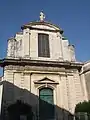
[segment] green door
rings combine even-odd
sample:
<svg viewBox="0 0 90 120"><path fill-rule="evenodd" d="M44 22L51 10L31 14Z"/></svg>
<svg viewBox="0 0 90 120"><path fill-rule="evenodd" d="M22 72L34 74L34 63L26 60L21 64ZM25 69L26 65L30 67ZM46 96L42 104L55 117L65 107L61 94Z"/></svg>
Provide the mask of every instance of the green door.
<svg viewBox="0 0 90 120"><path fill-rule="evenodd" d="M54 107L53 94L53 90L49 88L42 88L44 89L40 89L39 94L39 114L40 120L44 120L53 119L54 117Z"/></svg>

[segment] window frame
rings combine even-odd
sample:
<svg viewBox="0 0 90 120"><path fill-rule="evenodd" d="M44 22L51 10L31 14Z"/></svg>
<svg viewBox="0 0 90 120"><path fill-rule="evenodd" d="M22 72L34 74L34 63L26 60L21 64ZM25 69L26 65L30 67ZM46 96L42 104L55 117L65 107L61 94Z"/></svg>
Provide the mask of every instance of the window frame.
<svg viewBox="0 0 90 120"><path fill-rule="evenodd" d="M42 33L38 33L38 57L45 57L50 58L50 51L49 38L49 34Z"/></svg>

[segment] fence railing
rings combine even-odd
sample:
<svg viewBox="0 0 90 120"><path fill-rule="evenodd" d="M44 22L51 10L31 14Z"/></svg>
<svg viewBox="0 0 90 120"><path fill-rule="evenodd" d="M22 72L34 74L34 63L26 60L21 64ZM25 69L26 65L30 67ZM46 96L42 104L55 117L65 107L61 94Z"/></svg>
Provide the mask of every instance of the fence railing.
<svg viewBox="0 0 90 120"><path fill-rule="evenodd" d="M75 120L90 120L90 113L83 112L79 112L75 114Z"/></svg>

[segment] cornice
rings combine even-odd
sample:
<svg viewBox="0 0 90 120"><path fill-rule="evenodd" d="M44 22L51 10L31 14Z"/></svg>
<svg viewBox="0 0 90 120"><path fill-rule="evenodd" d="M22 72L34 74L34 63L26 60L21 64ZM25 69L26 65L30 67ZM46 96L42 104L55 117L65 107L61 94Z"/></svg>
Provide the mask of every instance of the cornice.
<svg viewBox="0 0 90 120"><path fill-rule="evenodd" d="M29 26L24 26L23 29L30 28L30 30L38 30L42 31L55 32L60 32L62 35L63 31L64 30L54 30L46 29L36 28Z"/></svg>
<svg viewBox="0 0 90 120"><path fill-rule="evenodd" d="M35 22L31 22L27 24L21 26L21 28L22 30L28 28L32 30L42 30L52 32L60 32L62 35L63 31L62 29L61 29L56 25L49 22L43 21L45 22L33 21ZM55 28L55 30L46 29L42 29L35 27L32 26L34 25L44 25Z"/></svg>
<svg viewBox="0 0 90 120"><path fill-rule="evenodd" d="M0 62L0 66L2 67L10 65L23 66L40 66L49 67L53 67L62 68L60 67L68 69L68 68L71 69L69 68L76 69L80 70L81 69L83 65L84 64L80 62L76 62L62 61L51 61L37 60L23 59L10 59L4 58L6 59L1 59Z"/></svg>

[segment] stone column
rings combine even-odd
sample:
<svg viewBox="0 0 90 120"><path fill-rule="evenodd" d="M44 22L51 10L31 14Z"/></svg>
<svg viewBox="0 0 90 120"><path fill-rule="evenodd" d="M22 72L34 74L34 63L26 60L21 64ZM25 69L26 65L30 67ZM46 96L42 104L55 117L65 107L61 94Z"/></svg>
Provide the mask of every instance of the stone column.
<svg viewBox="0 0 90 120"><path fill-rule="evenodd" d="M81 74L80 76L82 88L84 100L88 101L88 96L87 91L85 78L84 74Z"/></svg>
<svg viewBox="0 0 90 120"><path fill-rule="evenodd" d="M25 29L24 28L23 34L24 32L23 37L23 53L24 51L23 55L26 57L30 57L30 32L29 28Z"/></svg>
<svg viewBox="0 0 90 120"><path fill-rule="evenodd" d="M30 42L30 57L34 58L38 58L38 33L35 31L31 31L31 34L30 39L31 37Z"/></svg>
<svg viewBox="0 0 90 120"><path fill-rule="evenodd" d="M74 83L73 74L69 74L71 73L67 74L67 85L68 99L68 103L69 111L72 113L74 113L74 111L76 100L76 96L75 87Z"/></svg>
<svg viewBox="0 0 90 120"><path fill-rule="evenodd" d="M59 37L61 37L60 33L51 33L50 35L49 33L49 37L50 51L50 55L51 59L63 60L62 59L62 47L61 38Z"/></svg>
<svg viewBox="0 0 90 120"><path fill-rule="evenodd" d="M9 40L8 38L8 44L7 53L7 57L15 57L15 53L16 41L14 38L10 38Z"/></svg>
<svg viewBox="0 0 90 120"><path fill-rule="evenodd" d="M73 75L74 82L76 95L76 104L83 101L84 100L82 88L82 84L80 78L78 70L76 70Z"/></svg>

